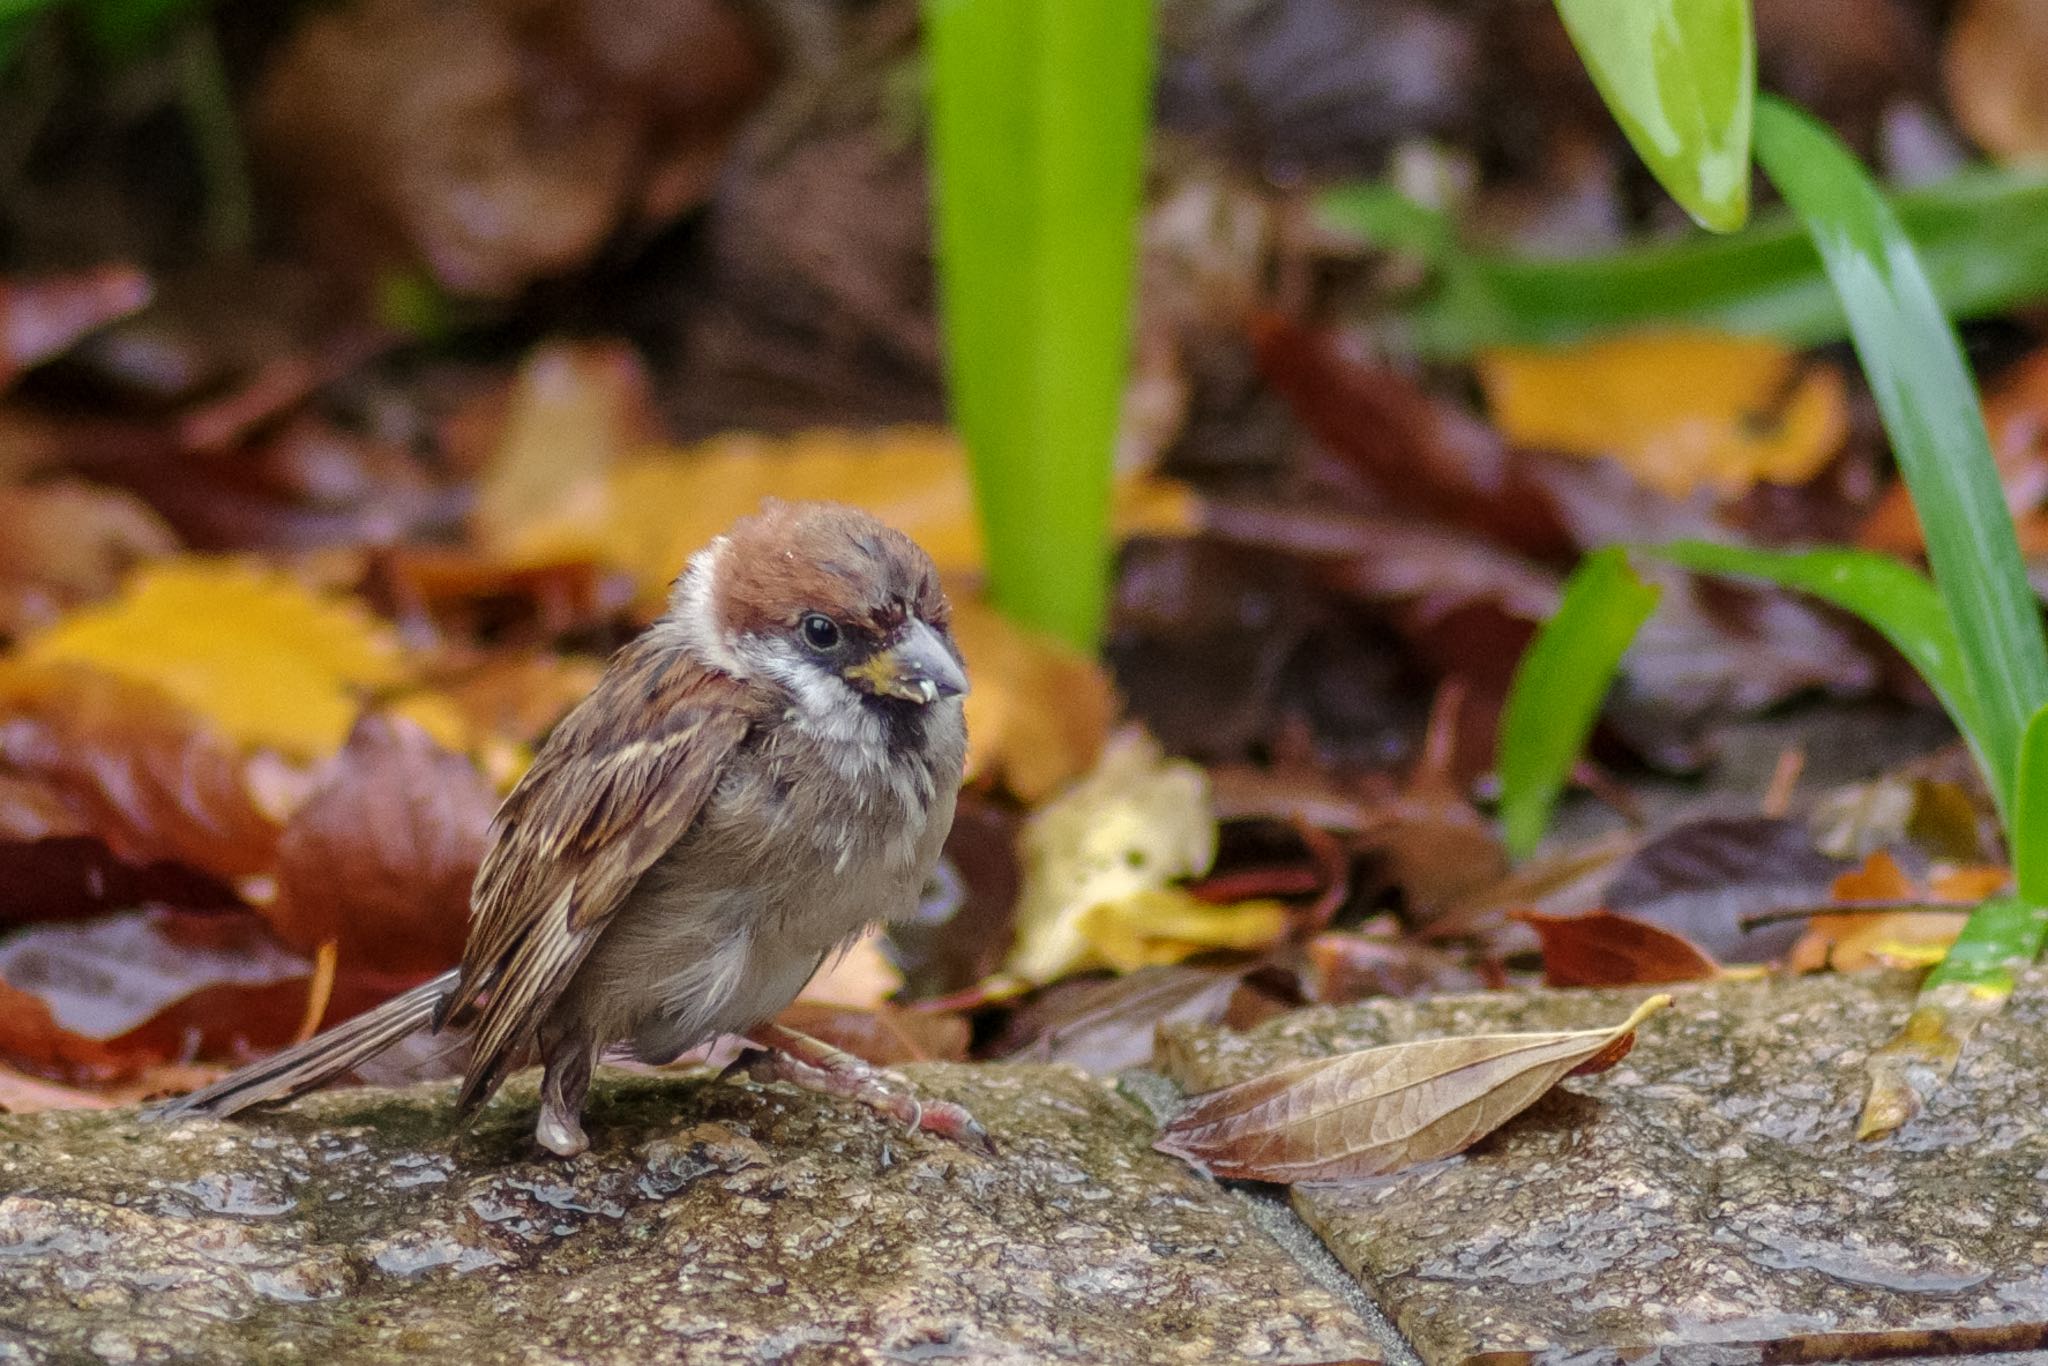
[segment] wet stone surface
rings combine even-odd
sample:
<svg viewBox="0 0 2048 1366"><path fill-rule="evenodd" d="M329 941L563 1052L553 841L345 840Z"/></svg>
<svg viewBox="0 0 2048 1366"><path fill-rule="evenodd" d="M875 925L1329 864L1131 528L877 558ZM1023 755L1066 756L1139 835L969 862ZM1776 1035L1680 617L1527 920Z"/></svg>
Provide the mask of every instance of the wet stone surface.
<svg viewBox="0 0 2048 1366"><path fill-rule="evenodd" d="M1644 1025L1635 1052L1609 1073L1574 1079L1463 1156L1364 1184L1295 1190L1294 1205L1429 1363L1652 1360L1676 1363L1851 1360L2017 1347L2048 1359L2048 1168L2048 976L2036 969L2003 1016L1980 1029L1951 1086L1907 1130L1879 1144L1854 1140L1864 1057L1905 1019L1911 984L1897 977L1823 977L1676 989L1677 1005ZM1611 1025L1649 992L1634 990L1470 997L1299 1011L1245 1035L1181 1027L1167 1034L1166 1069L1190 1091L1228 1084L1280 1062L1421 1036Z"/></svg>
<svg viewBox="0 0 2048 1366"><path fill-rule="evenodd" d="M1100 1082L1059 1067L908 1068L928 1091L970 1104L1004 1147L995 1159L893 1129L859 1109L786 1089L681 1078L607 1076L589 1112L594 1150L567 1164L537 1156L528 1137L532 1086L515 1084L465 1135L451 1131L447 1088L330 1094L246 1123L138 1124L123 1114L0 1117L0 1361L871 1362L1353 1362L1378 1356L1360 1317L1337 1295L1312 1283L1230 1194L1149 1150L1151 1120Z"/></svg>

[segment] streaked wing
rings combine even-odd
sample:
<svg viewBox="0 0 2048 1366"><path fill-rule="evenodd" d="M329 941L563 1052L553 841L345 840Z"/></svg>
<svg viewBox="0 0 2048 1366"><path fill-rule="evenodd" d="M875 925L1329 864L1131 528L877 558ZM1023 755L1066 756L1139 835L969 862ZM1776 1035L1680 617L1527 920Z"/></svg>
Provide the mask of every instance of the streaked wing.
<svg viewBox="0 0 2048 1366"><path fill-rule="evenodd" d="M474 883L471 930L460 988L445 1014L457 1017L475 1005L473 1054L459 1104L465 1109L490 1094L575 973L604 924L651 865L690 829L752 725L741 686L727 675L707 671L673 648L649 648L642 640L623 649L592 694L560 723L495 818L491 845ZM657 718L625 732L616 717Z"/></svg>

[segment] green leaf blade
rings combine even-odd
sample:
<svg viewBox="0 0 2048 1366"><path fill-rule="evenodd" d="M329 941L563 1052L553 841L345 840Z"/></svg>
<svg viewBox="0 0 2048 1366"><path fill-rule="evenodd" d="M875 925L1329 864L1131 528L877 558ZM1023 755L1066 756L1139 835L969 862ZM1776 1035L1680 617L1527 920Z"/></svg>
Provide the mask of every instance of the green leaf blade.
<svg viewBox="0 0 2048 1366"><path fill-rule="evenodd" d="M954 415L969 448L987 544L992 595L1007 614L1089 649L1097 643L1106 607L1110 564L1109 519L1113 451L1128 364L1139 210L1148 128L1153 29L1151 0L927 0L925 10L942 313Z"/></svg>
<svg viewBox="0 0 2048 1366"><path fill-rule="evenodd" d="M1767 98L1757 110L1757 152L1763 167L1810 232L1845 309L1854 342L1925 533L1932 575L1960 643L1961 664L1976 705L1979 751L2003 810L2010 813L2021 737L2033 713L2048 699L2048 658L2035 597L2028 584L1973 384L1954 333L1899 221L1853 156L1825 129L1786 103Z"/></svg>
<svg viewBox="0 0 2048 1366"><path fill-rule="evenodd" d="M1565 585L1558 609L1542 627L1517 665L1502 719L1497 765L1502 789L1500 812L1507 848L1517 857L1527 856L1540 841L1575 760L1583 750L1623 656L1660 597L1660 590L1637 577L1620 546L1588 554Z"/></svg>
<svg viewBox="0 0 2048 1366"><path fill-rule="evenodd" d="M1606 103L1637 152L1668 192L1703 226L1722 233L1740 228L1748 218L1751 126L1755 84L1755 45L1749 0L1555 0L1572 41Z"/></svg>

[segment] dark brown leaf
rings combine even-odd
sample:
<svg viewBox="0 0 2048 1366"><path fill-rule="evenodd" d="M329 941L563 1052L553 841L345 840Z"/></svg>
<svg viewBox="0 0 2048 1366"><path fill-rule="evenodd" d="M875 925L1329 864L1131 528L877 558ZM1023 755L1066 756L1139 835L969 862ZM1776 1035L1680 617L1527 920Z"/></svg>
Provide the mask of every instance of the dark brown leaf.
<svg viewBox="0 0 2048 1366"><path fill-rule="evenodd" d="M1318 935L1304 946L1301 991L1308 1000L1321 1004L1340 1004L1379 996L1409 997L1446 992L1478 991L1493 985L1456 956L1413 939L1398 939L1335 932Z"/></svg>
<svg viewBox="0 0 2048 1366"><path fill-rule="evenodd" d="M1744 919L1784 907L1824 904L1834 879L1847 867L1819 852L1803 823L1765 817L1710 817L1682 823L1650 840L1622 867L1607 888L1605 907L1683 936L1720 962L1766 962L1782 956L1802 930L1795 922L1743 929Z"/></svg>
<svg viewBox="0 0 2048 1366"><path fill-rule="evenodd" d="M1056 1013L1032 1012L1041 1024L1035 1036L1007 1056L1066 1063L1103 1076L1151 1061L1157 1027L1166 1022L1211 1023L1223 1018L1242 979L1243 972L1176 963L1150 967L1067 993L1043 993L1049 999L1065 1003Z"/></svg>
<svg viewBox="0 0 2048 1366"><path fill-rule="evenodd" d="M1672 1002L1663 994L1644 1001L1629 1018L1611 1029L1444 1038L1393 1044L1295 1064L1192 1099L1166 1126L1155 1146L1216 1176L1287 1183L1352 1180L1375 1176L1460 1152L1528 1107L1564 1077L1590 1065L1612 1065L1643 1020Z"/></svg>
<svg viewBox="0 0 2048 1366"><path fill-rule="evenodd" d="M789 1005L777 1018L777 1023L819 1039L879 1067L931 1060L960 1061L966 1058L970 1029L967 1020L955 1014L907 1011L886 1003L867 1009L800 1000Z"/></svg>
<svg viewBox="0 0 2048 1366"><path fill-rule="evenodd" d="M0 950L0 1058L42 1075L95 1085L130 1077L171 1060L196 1054L231 1059L290 1043L304 1012L309 984L305 962L279 946L260 917L245 911L220 916L131 911L77 924L36 926L11 936ZM327 1019L344 1019L411 985L410 980L356 974L336 982Z"/></svg>
<svg viewBox="0 0 2048 1366"><path fill-rule="evenodd" d="M112 321L145 307L153 290L148 278L132 266L108 265L74 275L0 283L0 389L6 389L25 370L63 353L83 336Z"/></svg>
<svg viewBox="0 0 2048 1366"><path fill-rule="evenodd" d="M1549 916L1534 912L1519 912L1513 918L1533 928L1541 941L1546 986L1561 987L1637 986L1707 979L1719 975L1720 967L1710 956L1682 936L1637 919L1602 910L1575 916Z"/></svg>
<svg viewBox="0 0 2048 1366"><path fill-rule="evenodd" d="M29 837L59 804L73 815L73 824L41 833L92 835L128 864L175 862L228 881L270 870L277 849L278 827L250 792L245 759L213 728L153 688L79 666L0 666L0 774L13 776L15 800L0 812L0 830ZM32 816L21 796L24 780L41 789L40 817Z"/></svg>
<svg viewBox="0 0 2048 1366"><path fill-rule="evenodd" d="M426 973L448 968L459 959L466 934L470 888L497 798L467 758L444 751L409 719L371 714L361 719L314 793L288 823L278 850L278 896L270 917L281 939L303 953L335 940L345 972L365 968L394 973Z"/></svg>

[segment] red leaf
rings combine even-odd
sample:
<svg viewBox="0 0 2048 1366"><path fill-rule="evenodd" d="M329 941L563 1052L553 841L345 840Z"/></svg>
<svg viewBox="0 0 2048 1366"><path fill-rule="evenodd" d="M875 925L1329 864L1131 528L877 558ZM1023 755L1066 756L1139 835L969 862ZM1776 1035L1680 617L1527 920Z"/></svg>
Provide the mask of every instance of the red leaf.
<svg viewBox="0 0 2048 1366"><path fill-rule="evenodd" d="M459 959L466 934L470 888L497 800L489 785L465 757L443 750L418 726L404 718L369 715L358 722L345 747L328 766L322 783L286 826L278 853L278 897L269 917L281 940L307 954L329 940L337 942L343 969L425 974L448 968Z"/></svg>
<svg viewBox="0 0 2048 1366"><path fill-rule="evenodd" d="M90 833L128 864L175 862L230 880L269 870L277 850L278 827L251 795L244 759L231 743L201 719L151 687L80 666L0 666L0 771L11 771L13 800L0 804L0 831L13 837ZM47 824L59 807L72 813L70 827L50 829ZM43 794L33 803L23 797L23 783L33 783Z"/></svg>
<svg viewBox="0 0 2048 1366"><path fill-rule="evenodd" d="M1683 937L1645 922L1603 910L1579 916L1556 917L1534 912L1517 912L1511 917L1529 925L1541 939L1546 985L1559 987L1630 986L1708 979L1722 971L1712 957Z"/></svg>
<svg viewBox="0 0 2048 1366"><path fill-rule="evenodd" d="M907 1062L939 1060L956 1061L965 1060L970 1032L967 1021L959 1015L907 1011L885 1004L865 1009L798 1000L777 1016L777 1023L829 1043L872 1064L885 1067Z"/></svg>

